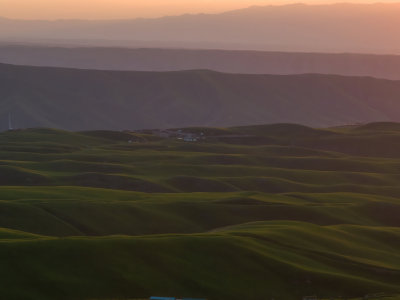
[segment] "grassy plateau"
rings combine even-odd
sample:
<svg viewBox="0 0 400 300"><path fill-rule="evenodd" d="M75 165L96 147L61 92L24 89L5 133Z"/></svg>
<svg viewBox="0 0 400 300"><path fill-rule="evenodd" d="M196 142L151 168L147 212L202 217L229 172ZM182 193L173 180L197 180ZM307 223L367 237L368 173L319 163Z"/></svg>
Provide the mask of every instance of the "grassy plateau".
<svg viewBox="0 0 400 300"><path fill-rule="evenodd" d="M26 129L0 133L0 299L135 299L162 296L205 298L212 300L298 299L315 295L322 299L360 299L367 295L371 298L397 299L400 292L400 123L375 123L365 125L325 129L317 129L291 124L282 124L229 128L189 128L168 131L169 138L161 137L160 131L121 132L105 131L72 132L49 129ZM197 138L197 142L185 142L176 137L189 134Z"/></svg>

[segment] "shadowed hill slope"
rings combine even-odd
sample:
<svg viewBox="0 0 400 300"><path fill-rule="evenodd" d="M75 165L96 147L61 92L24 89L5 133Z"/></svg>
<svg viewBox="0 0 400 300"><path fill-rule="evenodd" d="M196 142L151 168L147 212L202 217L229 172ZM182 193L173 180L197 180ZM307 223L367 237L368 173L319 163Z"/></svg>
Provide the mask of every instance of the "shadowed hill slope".
<svg viewBox="0 0 400 300"><path fill-rule="evenodd" d="M109 131L72 132L50 129L32 129L0 132L0 291L3 298L13 300L82 299L135 299L158 295L206 298L210 300L275 299L297 300L308 295L317 295L324 299L344 297L349 299L375 293L399 294L400 270L400 174L400 127L398 123L375 123L366 125L324 129L316 129L294 124L279 124L226 128L181 128L168 131L198 136L198 142L185 142L175 136L161 138L156 131L117 132Z"/></svg>
<svg viewBox="0 0 400 300"><path fill-rule="evenodd" d="M138 237L68 238L59 239L46 237L21 238L13 240L0 240L0 253L4 261L0 273L1 278L0 289L6 299L51 299L48 295L57 295L57 299L124 299L147 298L151 295L206 297L211 300L228 299L246 299L250 300L275 298L282 299L299 299L303 296L316 293L331 298L343 295L357 296L378 291L399 292L399 254L394 251L400 241L400 230L396 228L375 228L356 226L342 226L322 227L293 222L265 222L245 225L216 232L194 235L173 235ZM18 269L23 266L24 277ZM374 248L378 243L379 249Z"/></svg>
<svg viewBox="0 0 400 300"><path fill-rule="evenodd" d="M385 226L400 226L397 216L400 212L399 196L400 140L398 124L380 123L346 129L318 130L298 125L280 124L219 129L225 134L221 140L218 135L204 136L198 143L187 143L171 138L155 140L155 136L139 133L87 132L75 133L56 130L40 129L13 131L0 134L0 195L3 200L0 204L0 227L53 236L83 235L185 233L202 232L240 223L264 220L290 220L303 221L321 225L350 224ZM238 137L243 133L246 138L250 135L268 137L268 142L249 146L246 140L235 139L235 143L224 143L225 137L231 135ZM187 128L181 130L195 132L197 128ZM129 142L136 136L142 137L135 142ZM381 143L386 135L388 143ZM214 133L218 130L209 128L209 132ZM358 145L364 140L370 143Z"/></svg>
<svg viewBox="0 0 400 300"><path fill-rule="evenodd" d="M293 75L289 76L227 74L208 71L156 72L133 72L97 71L4 65L0 65L0 79L2 83L0 94L2 129L8 128L8 116L11 112L14 128L35 127L51 127L76 130L99 129L119 129L164 128L192 126L225 126L287 122L318 126L340 125L359 122L382 121L398 121L400 114L400 82L362 77L346 77L327 75Z"/></svg>
<svg viewBox="0 0 400 300"><path fill-rule="evenodd" d="M198 50L178 49L139 49L117 48L63 47L17 46L5 45L0 47L0 62L21 65L63 67L85 69L143 71L172 71L206 69L222 72L246 74L273 74L282 75L311 73L324 74L331 74L349 76L366 76L396 80L400 80L400 56L392 55L302 53L267 52L255 51Z"/></svg>

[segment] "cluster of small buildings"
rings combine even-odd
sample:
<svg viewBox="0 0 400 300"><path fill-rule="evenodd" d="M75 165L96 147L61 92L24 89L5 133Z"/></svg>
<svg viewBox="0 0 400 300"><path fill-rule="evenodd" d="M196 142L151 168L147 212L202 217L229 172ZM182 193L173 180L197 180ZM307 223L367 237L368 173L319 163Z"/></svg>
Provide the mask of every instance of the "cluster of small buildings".
<svg viewBox="0 0 400 300"><path fill-rule="evenodd" d="M195 142L199 141L202 137L202 135L199 135L201 136L191 133L184 133L177 137L178 140L182 140L186 142Z"/></svg>
<svg viewBox="0 0 400 300"><path fill-rule="evenodd" d="M181 141L190 142L196 142L200 140L205 138L204 133L198 133L188 132L180 129L176 130L172 129L168 129L164 130L160 129L155 129L157 130L144 130L139 132L144 133L151 134L161 138L170 139L176 139Z"/></svg>

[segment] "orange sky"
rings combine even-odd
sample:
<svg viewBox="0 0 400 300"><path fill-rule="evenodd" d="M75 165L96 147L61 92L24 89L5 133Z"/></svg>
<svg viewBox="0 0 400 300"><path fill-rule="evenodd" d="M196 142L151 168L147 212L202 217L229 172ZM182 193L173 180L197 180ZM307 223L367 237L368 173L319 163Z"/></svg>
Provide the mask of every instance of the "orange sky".
<svg viewBox="0 0 400 300"><path fill-rule="evenodd" d="M9 18L28 19L67 19L71 18L88 19L112 19L125 18L148 17L158 17L168 15L176 15L186 13L197 13L201 12L208 13L218 12L245 7L253 5L284 4L296 2L313 3L354 2L399 2L400 0L355 0L351 1L339 0L335 1L325 0L251 0L0 0L0 16Z"/></svg>

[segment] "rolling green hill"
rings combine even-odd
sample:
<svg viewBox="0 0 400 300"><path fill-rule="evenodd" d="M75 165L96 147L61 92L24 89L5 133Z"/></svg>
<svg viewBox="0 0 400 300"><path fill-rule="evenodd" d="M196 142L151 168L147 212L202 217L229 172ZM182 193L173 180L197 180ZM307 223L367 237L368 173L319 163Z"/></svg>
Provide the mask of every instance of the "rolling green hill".
<svg viewBox="0 0 400 300"><path fill-rule="evenodd" d="M359 122L392 121L399 121L400 109L399 101L400 93L400 82L363 77L349 77L330 75L254 75L226 74L208 71L156 72L127 72L82 70L16 66L0 64L0 79L2 83L0 90L0 130L8 129L9 114L14 128L47 127L73 130L114 129L168 128L194 126L226 126L289 122L321 127L351 124Z"/></svg>
<svg viewBox="0 0 400 300"><path fill-rule="evenodd" d="M3 299L134 299L158 295L215 299L300 299L304 296L317 295L323 299L343 297L354 298L381 293L395 295L400 293L400 159L399 155L400 125L396 123L375 123L366 125L324 129L315 129L295 124L281 124L225 128L193 128L171 129L169 138L162 138L158 131L117 132L109 131L93 131L75 132L47 129L35 129L8 131L0 134L0 291ZM198 142L186 142L176 138L190 133L197 137Z"/></svg>

